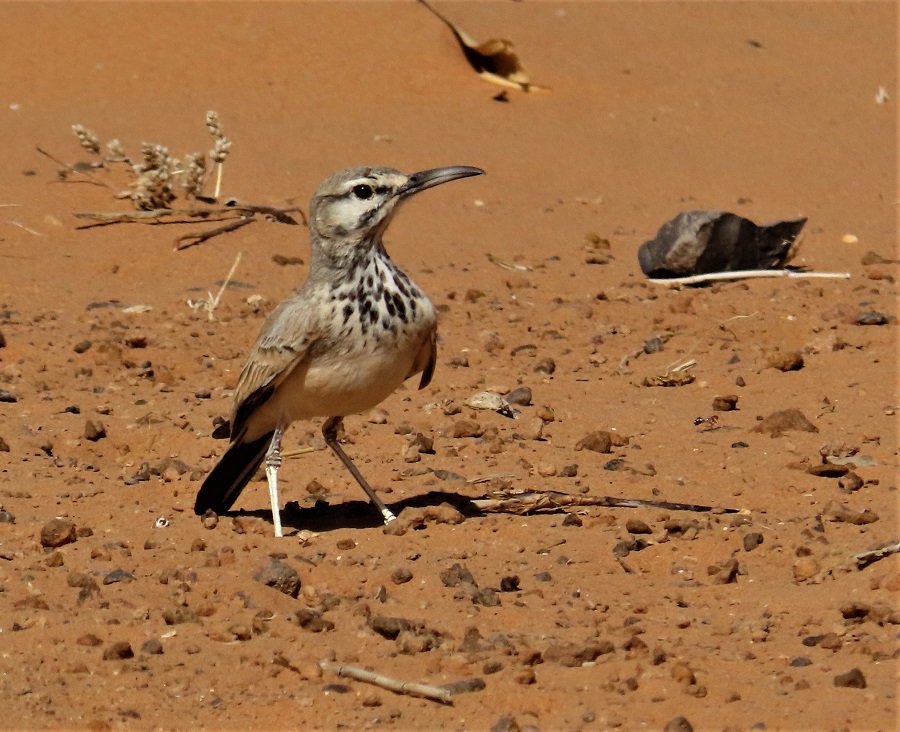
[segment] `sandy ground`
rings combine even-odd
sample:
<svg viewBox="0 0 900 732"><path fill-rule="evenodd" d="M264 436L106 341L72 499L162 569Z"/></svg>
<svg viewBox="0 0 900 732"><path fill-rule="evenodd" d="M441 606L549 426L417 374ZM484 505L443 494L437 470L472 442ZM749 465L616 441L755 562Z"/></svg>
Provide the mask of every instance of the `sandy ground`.
<svg viewBox="0 0 900 732"><path fill-rule="evenodd" d="M534 81L553 91L493 100L499 90L472 73L446 27L418 4L398 3L0 4L0 139L0 390L0 674L4 728L603 729L896 729L900 558L894 555L857 570L853 555L897 540L896 267L896 245L896 6L890 3L442 3L440 7L476 39L512 37ZM141 141L164 143L175 156L210 146L202 120L217 109L234 144L225 166L223 194L258 204L305 206L318 182L339 168L371 162L411 171L449 164L478 165L488 174L425 193L391 226L387 248L441 309L439 363L433 384L421 392L411 383L371 414L346 418L347 450L409 530L388 535L310 423L292 427L285 448L311 445L316 451L286 461L281 473L287 537L273 538L265 482L252 482L231 514L205 524L191 512L198 485L225 446L210 437L266 312L304 280L306 264L278 265L272 256L309 258L306 229L262 221L177 253L172 239L203 226L119 225L78 231L75 211L129 211L113 189L57 180L58 166L35 151L36 144L68 164L89 159L69 129L78 122L136 154ZM757 221L809 216L797 264L852 275L846 280L758 280L679 290L646 282L637 265L636 248L679 210L728 209ZM503 488L710 505L714 512L587 506L539 515L457 513L449 507ZM322 659L436 686L479 678L445 705L321 672ZM522 386L534 395L515 420L462 406L477 391L508 392ZM302 586L295 598L253 578L273 557L296 571ZM759 432L760 420L784 408L799 410L814 431ZM187 303L215 293L239 252L244 256L212 319ZM641 384L692 358L694 382L669 388ZM613 437L608 453L579 448L582 438L599 430ZM850 475L817 475L825 458L851 461ZM419 432L434 440L434 454L415 455L406 445ZM713 411L714 398L737 395L735 411ZM643 344L661 334L662 350L645 354Z"/></svg>

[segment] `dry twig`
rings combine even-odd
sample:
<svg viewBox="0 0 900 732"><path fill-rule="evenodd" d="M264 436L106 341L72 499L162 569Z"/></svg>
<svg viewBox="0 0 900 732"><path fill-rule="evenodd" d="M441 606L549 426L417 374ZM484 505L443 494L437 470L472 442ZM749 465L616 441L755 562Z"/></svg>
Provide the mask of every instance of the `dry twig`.
<svg viewBox="0 0 900 732"><path fill-rule="evenodd" d="M827 278L850 279L850 273L830 272L810 272L785 269L776 269L772 270L751 270L709 273L677 278L648 278L648 281L657 284L671 285L698 284L713 281L717 281L756 278Z"/></svg>
<svg viewBox="0 0 900 732"><path fill-rule="evenodd" d="M896 553L900 553L900 541L880 547L876 549L858 553L853 557L856 562L858 569L862 569L874 562Z"/></svg>
<svg viewBox="0 0 900 732"><path fill-rule="evenodd" d="M512 513L522 515L542 511L555 511L565 507L579 507L590 506L635 508L640 507L647 507L698 512L714 511L716 507L665 501L583 495L579 496L553 491L528 491L520 493L495 493L488 497L471 500L472 504L483 512ZM739 513L740 509L724 508L723 513Z"/></svg>
<svg viewBox="0 0 900 732"><path fill-rule="evenodd" d="M375 685L395 693L411 695L442 702L446 704L452 704L452 693L445 689L425 684L401 681L356 667L338 664L322 660L319 666L325 671L329 671L341 677L354 679Z"/></svg>

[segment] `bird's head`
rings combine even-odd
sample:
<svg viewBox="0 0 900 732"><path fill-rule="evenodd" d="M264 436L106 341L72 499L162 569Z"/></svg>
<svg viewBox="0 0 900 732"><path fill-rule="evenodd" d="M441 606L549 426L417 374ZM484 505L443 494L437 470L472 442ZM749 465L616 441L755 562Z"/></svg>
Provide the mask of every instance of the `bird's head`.
<svg viewBox="0 0 900 732"><path fill-rule="evenodd" d="M410 175L385 167L360 167L342 171L331 176L320 185L313 197L310 208L310 226L314 248L319 247L321 254L331 259L341 260L366 247L377 245L401 202L421 191L449 181L484 173L480 168L464 166L452 166L423 171Z"/></svg>

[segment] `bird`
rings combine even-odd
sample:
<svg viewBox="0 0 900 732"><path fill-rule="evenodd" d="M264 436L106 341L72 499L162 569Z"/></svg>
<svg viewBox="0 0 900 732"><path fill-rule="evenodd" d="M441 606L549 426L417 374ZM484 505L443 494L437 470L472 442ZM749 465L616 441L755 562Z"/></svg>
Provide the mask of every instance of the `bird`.
<svg viewBox="0 0 900 732"><path fill-rule="evenodd" d="M373 409L408 379L418 375L420 390L430 384L436 364L436 309L422 290L391 260L384 246L383 235L402 204L420 192L451 181L484 174L482 168L450 165L408 175L389 167L367 166L344 170L325 179L313 195L309 209L310 265L306 282L268 315L245 363L234 392L228 427L230 444L198 490L194 508L196 514L227 512L264 461L276 537L283 536L278 495L278 478L283 434L292 422L324 417L323 438L381 513L385 524L395 519L342 448L337 437L345 416Z"/></svg>

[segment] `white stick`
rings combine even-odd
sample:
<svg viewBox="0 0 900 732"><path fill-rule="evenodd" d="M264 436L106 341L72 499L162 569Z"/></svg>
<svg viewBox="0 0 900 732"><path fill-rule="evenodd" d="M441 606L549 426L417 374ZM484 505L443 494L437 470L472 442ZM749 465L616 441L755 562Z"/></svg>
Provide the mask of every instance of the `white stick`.
<svg viewBox="0 0 900 732"><path fill-rule="evenodd" d="M355 667L336 664L324 660L319 663L321 668L342 677L350 678L372 684L396 693L413 695L448 703L452 703L452 695L450 691L429 685L412 682L404 682Z"/></svg>
<svg viewBox="0 0 900 732"><path fill-rule="evenodd" d="M806 272L783 269L773 270L746 270L742 271L710 273L678 278L667 278L663 279L647 278L650 283L669 285L693 284L711 281L731 280L753 278L828 278L847 279L851 277L850 273L830 272Z"/></svg>
<svg viewBox="0 0 900 732"><path fill-rule="evenodd" d="M209 302L207 308L209 320L211 321L215 320L214 313L215 308L218 306L220 299L234 274L241 259L243 253L239 252L236 257L234 262L226 278L223 282L217 294L213 300Z"/></svg>

